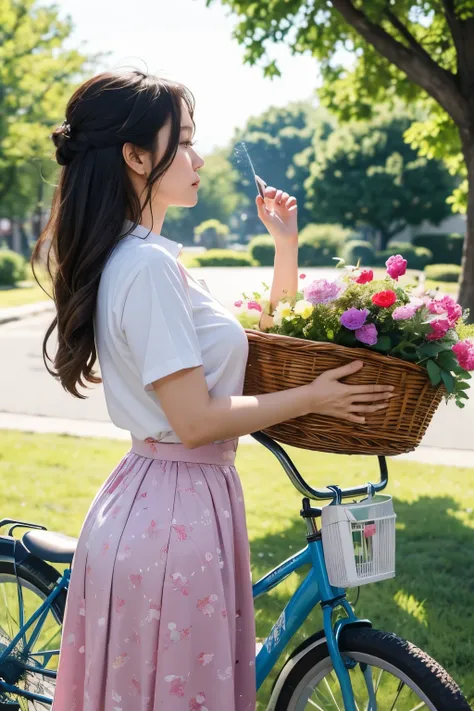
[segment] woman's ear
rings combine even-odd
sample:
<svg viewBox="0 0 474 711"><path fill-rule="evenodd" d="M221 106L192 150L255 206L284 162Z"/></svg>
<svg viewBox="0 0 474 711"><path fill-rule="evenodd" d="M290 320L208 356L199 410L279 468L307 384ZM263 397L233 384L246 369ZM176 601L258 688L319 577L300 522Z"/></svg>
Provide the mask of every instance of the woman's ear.
<svg viewBox="0 0 474 711"><path fill-rule="evenodd" d="M150 172L148 164L149 160L147 152L140 149L132 143L129 142L124 144L122 151L124 160L126 164L136 175L140 175L146 177Z"/></svg>

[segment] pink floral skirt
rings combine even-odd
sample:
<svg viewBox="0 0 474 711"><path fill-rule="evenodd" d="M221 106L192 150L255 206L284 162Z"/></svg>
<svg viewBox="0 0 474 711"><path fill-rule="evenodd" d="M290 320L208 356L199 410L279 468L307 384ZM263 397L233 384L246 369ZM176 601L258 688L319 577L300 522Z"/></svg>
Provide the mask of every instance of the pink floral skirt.
<svg viewBox="0 0 474 711"><path fill-rule="evenodd" d="M187 450L183 445L133 440L132 447L97 493L83 524L73 565L62 637L54 711L255 711L255 628L247 530L241 484L234 463L237 440Z"/></svg>

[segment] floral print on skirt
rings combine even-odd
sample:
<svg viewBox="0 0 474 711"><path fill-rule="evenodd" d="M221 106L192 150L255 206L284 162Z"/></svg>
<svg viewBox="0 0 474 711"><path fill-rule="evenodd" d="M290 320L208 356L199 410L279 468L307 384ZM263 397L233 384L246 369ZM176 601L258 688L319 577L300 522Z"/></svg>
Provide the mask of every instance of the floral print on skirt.
<svg viewBox="0 0 474 711"><path fill-rule="evenodd" d="M255 627L248 540L242 489L234 463L237 440L212 444L190 450L179 444L163 444L150 439L144 442L133 440L132 447L98 492L84 521L74 559L67 601L53 711L254 711L256 702L255 659Z"/></svg>

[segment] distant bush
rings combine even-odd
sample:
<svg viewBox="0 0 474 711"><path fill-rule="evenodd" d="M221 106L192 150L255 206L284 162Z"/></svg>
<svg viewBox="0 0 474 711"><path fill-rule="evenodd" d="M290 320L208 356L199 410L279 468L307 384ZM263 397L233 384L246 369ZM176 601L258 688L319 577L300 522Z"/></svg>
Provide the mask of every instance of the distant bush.
<svg viewBox="0 0 474 711"><path fill-rule="evenodd" d="M261 266L273 266L274 262L275 248L273 238L269 235L257 235L250 240L248 247L251 258L257 262Z"/></svg>
<svg viewBox="0 0 474 711"><path fill-rule="evenodd" d="M206 252L198 254L193 257L198 266L203 267L246 267L255 266L255 263L249 254L235 251L227 250L211 249Z"/></svg>
<svg viewBox="0 0 474 711"><path fill-rule="evenodd" d="M205 221L195 228L194 233L194 241L195 243L208 249L223 249L226 247L229 237L230 231L228 226L215 219L211 219Z"/></svg>
<svg viewBox="0 0 474 711"><path fill-rule="evenodd" d="M333 258L339 256L345 241L351 233L338 225L330 224L309 224L300 232L299 241L299 266L307 267L335 266L336 263Z"/></svg>
<svg viewBox="0 0 474 711"><path fill-rule="evenodd" d="M345 261L346 264L356 265L359 260L361 267L368 267L373 265L375 260L375 250L370 242L361 240L355 240L347 242L342 251L342 257Z"/></svg>
<svg viewBox="0 0 474 711"><path fill-rule="evenodd" d="M461 264L464 238L460 233L424 233L416 236L412 239L413 245L427 248L433 253L433 264Z"/></svg>
<svg viewBox="0 0 474 711"><path fill-rule="evenodd" d="M453 264L433 264L427 266L424 271L424 273L426 278L434 281L441 281L457 283L459 280L461 273L461 267Z"/></svg>
<svg viewBox="0 0 474 711"><path fill-rule="evenodd" d="M408 262L408 269L412 269L423 270L429 264L433 263L433 254L429 249L422 247L417 247L410 243L406 242L394 242L389 243L388 249L376 254L375 261L375 266L384 266L389 257L396 254L401 254Z"/></svg>
<svg viewBox="0 0 474 711"><path fill-rule="evenodd" d="M18 282L26 278L26 261L22 256L11 250L0 250L0 286L13 286Z"/></svg>

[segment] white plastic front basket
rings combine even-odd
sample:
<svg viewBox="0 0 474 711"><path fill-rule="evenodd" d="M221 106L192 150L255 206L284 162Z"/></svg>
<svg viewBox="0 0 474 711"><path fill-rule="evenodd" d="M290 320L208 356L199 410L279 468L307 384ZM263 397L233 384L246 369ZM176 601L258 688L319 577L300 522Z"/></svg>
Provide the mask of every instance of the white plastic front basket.
<svg viewBox="0 0 474 711"><path fill-rule="evenodd" d="M321 529L324 554L330 583L334 586L348 588L393 577L395 573L395 515L391 496L376 495L357 503L330 505L323 507Z"/></svg>

